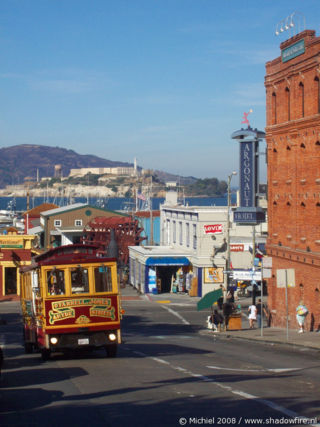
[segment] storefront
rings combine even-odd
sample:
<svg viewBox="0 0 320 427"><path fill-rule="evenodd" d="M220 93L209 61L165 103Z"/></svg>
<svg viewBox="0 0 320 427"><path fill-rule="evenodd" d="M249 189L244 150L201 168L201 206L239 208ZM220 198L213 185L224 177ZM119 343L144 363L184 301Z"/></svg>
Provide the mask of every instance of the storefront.
<svg viewBox="0 0 320 427"><path fill-rule="evenodd" d="M146 261L146 284L145 289L149 292L165 293L168 292L186 292L190 289L191 285L192 267L189 261L186 257L149 257Z"/></svg>
<svg viewBox="0 0 320 427"><path fill-rule="evenodd" d="M172 250L172 248L161 247L129 247L130 259L130 283L142 293L156 293L179 292L187 292L191 289L191 285L193 276L193 268L188 258Z"/></svg>
<svg viewBox="0 0 320 427"><path fill-rule="evenodd" d="M31 253L32 243L36 236L12 234L7 235L0 235L0 297L5 296L20 295L20 267L27 265L31 263Z"/></svg>

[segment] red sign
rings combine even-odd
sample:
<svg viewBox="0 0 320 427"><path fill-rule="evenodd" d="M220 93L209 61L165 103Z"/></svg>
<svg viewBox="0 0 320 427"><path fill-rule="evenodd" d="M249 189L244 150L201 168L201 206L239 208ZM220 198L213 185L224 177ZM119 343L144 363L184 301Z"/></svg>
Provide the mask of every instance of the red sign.
<svg viewBox="0 0 320 427"><path fill-rule="evenodd" d="M223 225L221 224L215 224L211 225L204 225L204 228L205 234L221 234L223 231Z"/></svg>
<svg viewBox="0 0 320 427"><path fill-rule="evenodd" d="M243 252L244 250L244 245L242 244L231 244L230 246L230 250L233 252Z"/></svg>
<svg viewBox="0 0 320 427"><path fill-rule="evenodd" d="M47 300L45 302L46 314L46 320L47 326L62 326L79 325L79 327L84 326L92 326L89 324L119 322L119 316L117 304L117 297L113 295L105 295L101 296L71 297L65 297L57 299Z"/></svg>

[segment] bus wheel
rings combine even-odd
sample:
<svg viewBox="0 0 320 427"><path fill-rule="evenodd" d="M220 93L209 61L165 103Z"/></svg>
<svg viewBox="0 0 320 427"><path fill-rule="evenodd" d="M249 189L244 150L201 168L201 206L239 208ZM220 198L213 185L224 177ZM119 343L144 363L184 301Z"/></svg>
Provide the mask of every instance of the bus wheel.
<svg viewBox="0 0 320 427"><path fill-rule="evenodd" d="M31 354L33 351L33 344L29 343L24 343L24 347L26 355L27 354Z"/></svg>
<svg viewBox="0 0 320 427"><path fill-rule="evenodd" d="M41 352L41 358L44 362L45 361L49 360L50 356L50 350L46 349L42 349Z"/></svg>
<svg viewBox="0 0 320 427"><path fill-rule="evenodd" d="M108 357L112 357L110 358L116 357L117 353L117 344L111 344L113 345L109 345L105 347L106 351L107 358Z"/></svg>

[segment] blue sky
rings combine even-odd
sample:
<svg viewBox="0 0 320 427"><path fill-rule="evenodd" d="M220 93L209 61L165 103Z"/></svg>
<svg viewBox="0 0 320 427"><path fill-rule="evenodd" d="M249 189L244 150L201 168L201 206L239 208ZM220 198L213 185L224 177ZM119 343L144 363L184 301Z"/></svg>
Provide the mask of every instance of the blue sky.
<svg viewBox="0 0 320 427"><path fill-rule="evenodd" d="M265 123L265 92L264 87L265 63L280 55L279 44L291 35L287 31L278 37L274 34L278 22L297 11L294 32L304 28L302 16L306 17L306 29L315 29L319 36L320 0L221 0L0 0L0 147L22 144L37 144L62 147L72 149L81 154L93 154L107 159L133 162L134 156L143 168L159 169L185 176L226 178L234 170L238 170L238 144L230 138L233 131L240 129L243 113L253 110L249 117L252 126L264 131ZM261 181L265 179L263 158Z"/></svg>

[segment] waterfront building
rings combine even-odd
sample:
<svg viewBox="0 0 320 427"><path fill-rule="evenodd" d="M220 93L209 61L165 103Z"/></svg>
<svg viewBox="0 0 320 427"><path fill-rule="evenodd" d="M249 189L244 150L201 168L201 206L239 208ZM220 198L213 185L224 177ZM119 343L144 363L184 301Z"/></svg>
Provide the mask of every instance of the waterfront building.
<svg viewBox="0 0 320 427"><path fill-rule="evenodd" d="M273 325L283 327L287 325L287 305L291 328L296 328L295 310L302 299L308 308L307 327L312 330L319 330L320 326L320 61L320 38L311 30L306 30L297 34L280 44L281 55L266 64L265 86L266 90L266 135L268 166L268 213L269 233L267 243L267 253L272 259L272 276L268 281L269 303L272 313Z"/></svg>
<svg viewBox="0 0 320 427"><path fill-rule="evenodd" d="M177 192L171 190L167 192L165 202L160 207L160 246L135 246L129 247L130 268L130 283L144 293L153 292L154 288L158 292L170 292L181 289L193 296L202 296L211 291L217 289L226 282L225 272L227 263L227 226L228 206L188 206L178 203ZM230 212L230 259L233 270L237 271L241 270L243 279L251 281L253 239L252 238L252 226L237 225L234 221ZM267 229L265 224L260 224L255 227L256 245L264 249ZM237 286L237 280L230 280L233 286Z"/></svg>

